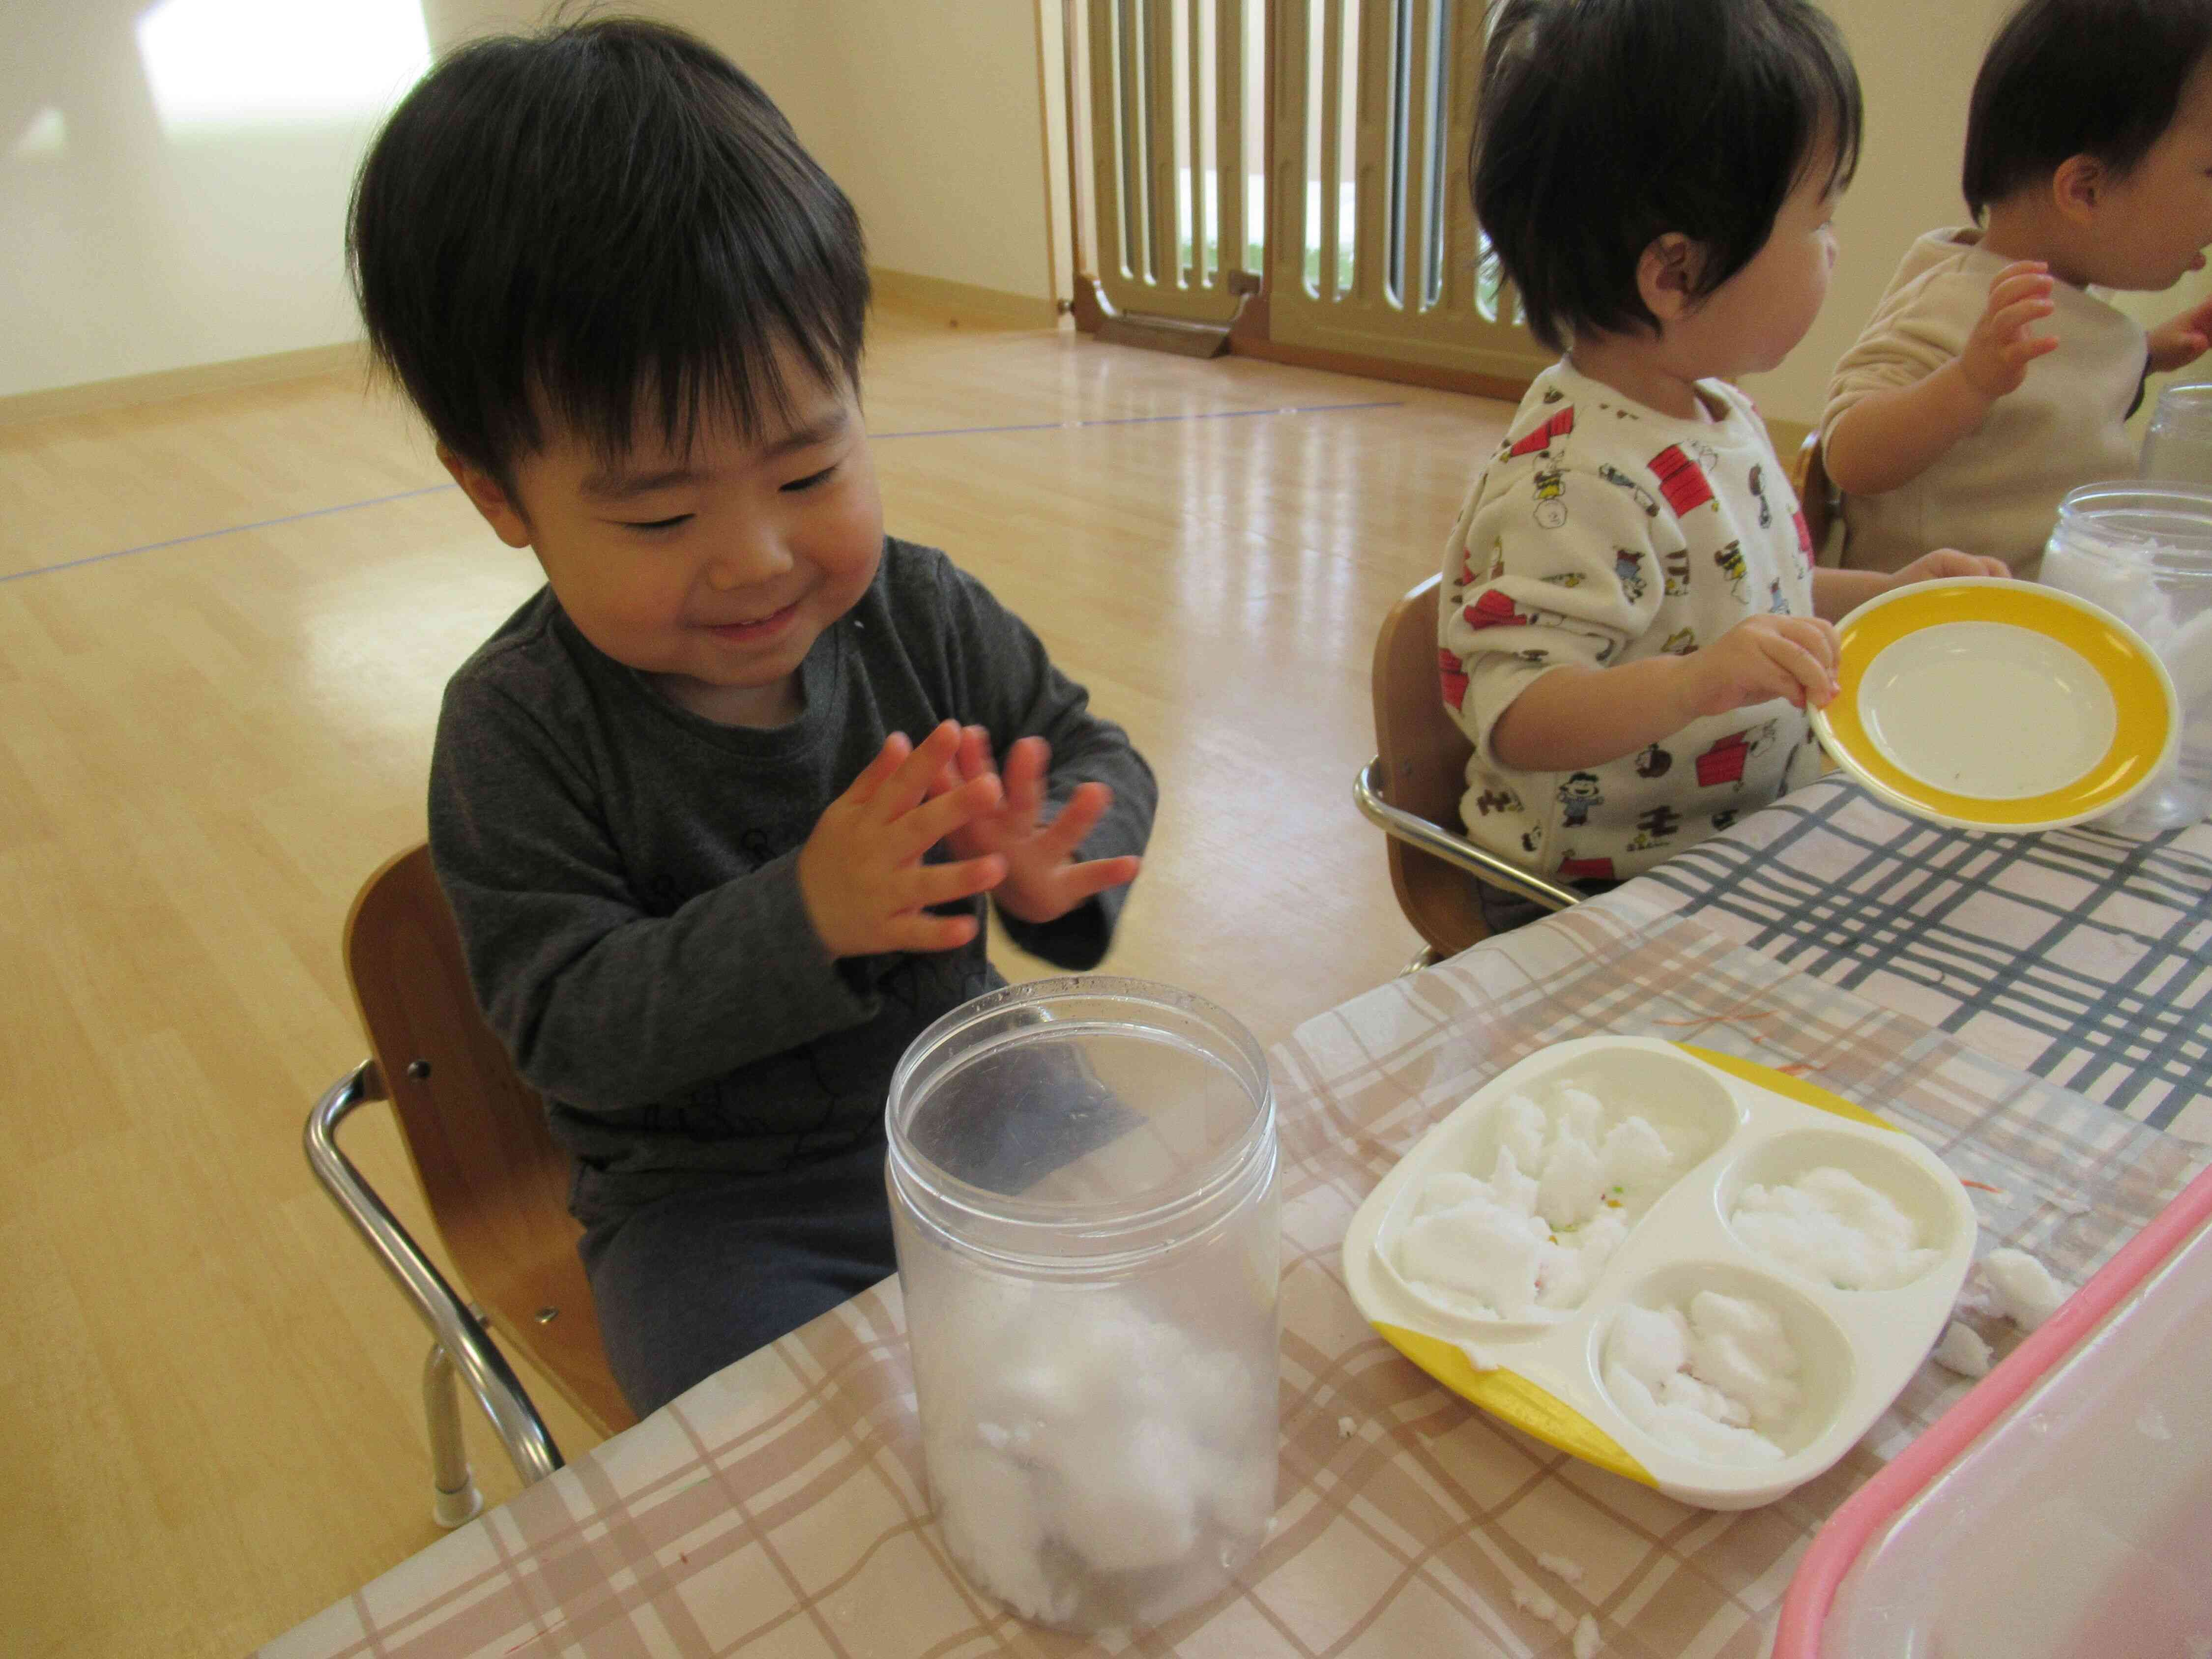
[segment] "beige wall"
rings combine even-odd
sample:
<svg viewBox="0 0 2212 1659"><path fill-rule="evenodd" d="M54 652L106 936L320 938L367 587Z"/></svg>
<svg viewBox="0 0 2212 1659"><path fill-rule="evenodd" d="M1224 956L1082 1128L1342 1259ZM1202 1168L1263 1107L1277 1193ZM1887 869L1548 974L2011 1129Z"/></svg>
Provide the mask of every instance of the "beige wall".
<svg viewBox="0 0 2212 1659"><path fill-rule="evenodd" d="M2015 0L1826 0L1826 9L1844 29L1859 70L1867 112L1860 169L1837 217L1841 255L1826 307L1807 337L1779 370L1747 382L1769 418L1811 425L1817 422L1830 369L1862 329L1911 241L1929 229L1966 222L1959 185L1967 99L1987 42ZM2201 272L2167 294L2122 295L2122 307L2149 324L2162 319L2212 291L2212 278ZM2180 377L2212 379L2212 358Z"/></svg>
<svg viewBox="0 0 2212 1659"><path fill-rule="evenodd" d="M634 0L623 8L665 19L701 34L750 73L779 104L811 150L854 199L868 236L872 264L1043 301L1055 296L1052 223L1048 216L1037 0ZM433 40L441 47L486 28L527 26L544 8L527 0L425 0Z"/></svg>
<svg viewBox="0 0 2212 1659"><path fill-rule="evenodd" d="M239 5L185 0L9 0L0 82L0 397L329 345L358 336L342 268L342 219L355 160L383 108L420 69L423 29L410 0L354 0L370 46L342 25L286 39L281 27L251 40ZM256 88L226 87L226 76L255 50L273 70ZM154 23L167 79L150 75L141 30Z"/></svg>
<svg viewBox="0 0 2212 1659"><path fill-rule="evenodd" d="M814 35L805 58L782 65L787 81L775 89L803 137L860 208L875 264L1035 298L1053 296L1052 239L1048 214L1036 0L812 0L808 24ZM739 56L743 36L733 30L720 43Z"/></svg>
<svg viewBox="0 0 2212 1659"><path fill-rule="evenodd" d="M341 258L343 206L361 150L411 70L380 98L334 109L278 111L183 124L163 120L141 51L141 25L165 7L213 42L270 8L230 0L11 0L0 84L0 398L332 345L359 336ZM1042 307L1067 288L1066 258L1055 262L1047 169L1038 0L627 0L703 34L756 74L860 209L877 266L1034 300ZM301 19L306 52L327 45L349 14L403 22L434 51L489 28L529 26L547 11L546 0L300 0L276 14Z"/></svg>

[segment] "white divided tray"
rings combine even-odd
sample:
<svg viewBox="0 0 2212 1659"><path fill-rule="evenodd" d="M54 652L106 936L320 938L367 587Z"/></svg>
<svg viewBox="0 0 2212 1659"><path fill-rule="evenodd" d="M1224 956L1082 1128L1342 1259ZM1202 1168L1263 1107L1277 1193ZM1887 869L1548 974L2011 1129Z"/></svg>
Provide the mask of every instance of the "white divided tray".
<svg viewBox="0 0 2212 1659"><path fill-rule="evenodd" d="M1352 1300L1381 1334L1454 1392L1561 1449L1701 1507L1732 1510L1771 1502L1828 1468L1873 1425L1923 1362L1943 1329L1973 1255L1977 1218L1959 1179L1914 1139L1822 1090L1737 1057L1646 1037L1593 1037L1552 1046L1510 1067L1432 1127L1382 1181L1355 1215L1344 1242L1343 1263ZM1399 1274L1395 1248L1430 1174L1458 1170L1487 1179L1497 1155L1498 1107L1514 1094L1546 1103L1561 1084L1584 1090L1604 1105L1604 1127L1640 1115L1658 1129L1685 1165L1607 1260L1578 1306L1512 1321L1480 1316ZM1605 1341L1621 1308L1680 1306L1703 1290L1756 1298L1775 1310L1800 1358L1802 1404L1765 1433L1784 1453L1781 1461L1744 1465L1693 1457L1643 1431L1613 1401L1602 1377ZM1820 1166L1839 1166L1887 1196L1917 1224L1919 1244L1942 1253L1928 1272L1895 1290L1845 1291L1804 1278L1759 1255L1737 1236L1729 1218L1745 1186L1788 1183ZM1496 1368L1478 1370L1464 1343Z"/></svg>

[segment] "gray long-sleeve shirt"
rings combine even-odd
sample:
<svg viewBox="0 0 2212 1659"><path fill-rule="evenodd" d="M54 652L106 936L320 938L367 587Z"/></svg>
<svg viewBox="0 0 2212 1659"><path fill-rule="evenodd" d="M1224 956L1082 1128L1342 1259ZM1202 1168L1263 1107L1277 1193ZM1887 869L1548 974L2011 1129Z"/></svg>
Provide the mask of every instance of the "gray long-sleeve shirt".
<svg viewBox="0 0 2212 1659"><path fill-rule="evenodd" d="M522 607L457 672L446 693L432 766L428 823L433 858L459 924L477 998L526 1079L547 1097L553 1133L578 1158L577 1212L594 1220L727 1171L764 1173L806 1163L878 1134L889 1077L910 1040L942 1013L1003 981L986 960L982 935L959 951L831 959L805 917L795 857L820 815L898 730L916 739L946 717L988 729L996 754L1031 733L1052 744L1048 794L1055 806L1086 779L1109 785L1115 804L1081 849L1087 859L1142 851L1158 799L1151 772L1119 727L1089 713L1085 691L1057 672L1031 631L940 553L889 539L878 579L854 608L820 636L801 666L805 711L790 725L769 730L718 726L669 703L639 674L592 647L545 589ZM1042 927L1005 919L1021 946L1071 969L1089 969L1103 957L1124 894L1116 889Z"/></svg>

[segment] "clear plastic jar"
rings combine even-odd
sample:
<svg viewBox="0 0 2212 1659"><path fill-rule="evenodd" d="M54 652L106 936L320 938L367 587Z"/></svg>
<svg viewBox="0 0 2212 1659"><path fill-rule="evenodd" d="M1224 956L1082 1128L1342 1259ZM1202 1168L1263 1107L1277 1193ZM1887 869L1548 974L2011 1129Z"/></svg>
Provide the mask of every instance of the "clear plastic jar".
<svg viewBox="0 0 2212 1659"><path fill-rule="evenodd" d="M2181 717L2179 740L2170 764L2125 806L2096 823L2130 836L2151 834L2193 823L2212 809L2212 487L2166 482L2121 482L2081 485L2064 497L2040 568L2043 582L2097 604L2131 626L2159 656L2173 680Z"/></svg>
<svg viewBox="0 0 2212 1659"><path fill-rule="evenodd" d="M1218 1592L1265 1540L1276 1485L1279 1235L1274 1104L1264 1057L1241 1024L1202 998L1146 981L1084 975L1009 987L957 1008L916 1038L894 1075L886 1107L892 1216L932 1498L951 1555L976 1585L1034 1621L1091 1634L1152 1625Z"/></svg>
<svg viewBox="0 0 2212 1659"><path fill-rule="evenodd" d="M2181 482L2212 487L2212 384L2170 385L2161 391L2147 428L2141 464L2142 477L2147 480Z"/></svg>

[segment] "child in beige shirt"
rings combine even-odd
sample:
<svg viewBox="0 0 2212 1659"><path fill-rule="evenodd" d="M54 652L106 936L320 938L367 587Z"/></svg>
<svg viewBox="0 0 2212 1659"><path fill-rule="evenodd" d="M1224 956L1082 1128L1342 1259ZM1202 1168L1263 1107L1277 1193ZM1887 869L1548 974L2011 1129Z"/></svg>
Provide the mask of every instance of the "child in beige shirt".
<svg viewBox="0 0 2212 1659"><path fill-rule="evenodd" d="M2136 474L2137 460L2123 424L2140 398L2145 374L2183 368L2207 350L2212 302L2191 309L2149 333L2106 301L2101 289L2162 290L2203 264L2212 234L2212 0L2027 0L1999 32L1983 64L1971 102L1962 187L1977 225L1929 233L1911 246L1861 338L1837 366L1821 425L1825 465L1844 496L1845 567L1896 571L1935 544L2000 557L2020 576L2034 576L2061 499L2078 483Z"/></svg>

